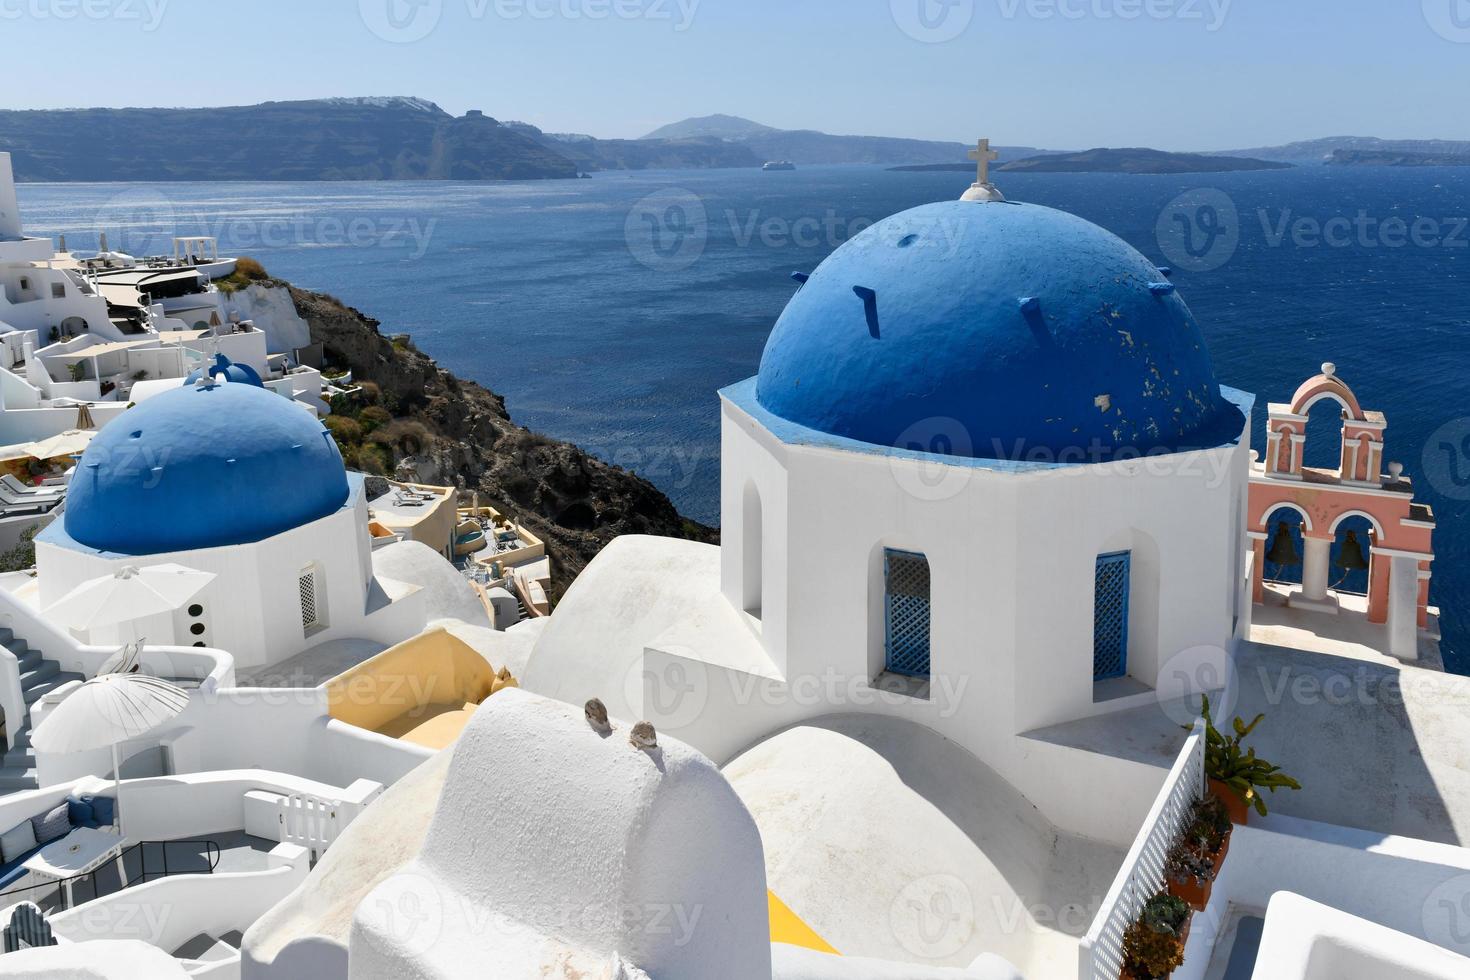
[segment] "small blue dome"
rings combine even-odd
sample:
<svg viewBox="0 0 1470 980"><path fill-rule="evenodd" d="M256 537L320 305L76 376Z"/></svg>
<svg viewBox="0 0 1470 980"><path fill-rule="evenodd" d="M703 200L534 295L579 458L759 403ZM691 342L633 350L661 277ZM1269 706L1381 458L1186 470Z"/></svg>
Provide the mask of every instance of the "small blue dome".
<svg viewBox="0 0 1470 980"><path fill-rule="evenodd" d="M234 363L222 354L216 354L212 365L207 368L209 379L215 379L223 376L228 382L248 384L261 388L265 387L259 374L249 365ZM188 375L185 381L187 385L192 385L205 375L206 368L199 368Z"/></svg>
<svg viewBox="0 0 1470 980"><path fill-rule="evenodd" d="M1222 395L1205 342L1190 310L1158 268L1120 238L1074 215L1036 205L955 201L922 206L879 222L840 247L808 278L782 314L766 345L757 383L757 399L771 413L804 427L870 444L985 459L1046 459L1083 462L1143 452L1215 446L1240 436L1245 416Z"/></svg>
<svg viewBox="0 0 1470 980"><path fill-rule="evenodd" d="M343 460L328 430L299 404L249 384L232 383L200 387L189 386L159 394L116 417L98 434L82 456L69 488L64 529L75 542L101 551L137 555L193 550L259 541L332 514L345 504L349 491Z"/></svg>

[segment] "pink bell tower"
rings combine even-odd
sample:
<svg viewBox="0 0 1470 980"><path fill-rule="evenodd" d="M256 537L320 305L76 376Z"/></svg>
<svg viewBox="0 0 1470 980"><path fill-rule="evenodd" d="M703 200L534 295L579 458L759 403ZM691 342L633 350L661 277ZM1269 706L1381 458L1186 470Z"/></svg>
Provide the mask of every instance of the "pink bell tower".
<svg viewBox="0 0 1470 980"><path fill-rule="evenodd" d="M1253 554L1253 599L1258 604L1266 602L1265 561L1272 516L1281 509L1296 509L1303 517L1302 585L1287 598L1291 607L1335 616L1340 611L1341 597L1328 587L1332 545L1342 524L1351 517L1363 517L1372 526L1366 619L1371 624L1384 627L1383 652L1405 661L1419 660L1419 633L1432 627L1429 596L1435 520L1430 506L1414 501L1412 484L1400 464L1383 462L1386 420L1382 413L1365 411L1349 386L1337 374L1336 366L1328 363L1319 374L1300 386L1289 404L1270 404L1265 458L1253 465L1249 497L1249 524ZM1343 414L1339 466L1333 470L1304 465L1308 417L1312 407L1325 400L1337 402Z"/></svg>

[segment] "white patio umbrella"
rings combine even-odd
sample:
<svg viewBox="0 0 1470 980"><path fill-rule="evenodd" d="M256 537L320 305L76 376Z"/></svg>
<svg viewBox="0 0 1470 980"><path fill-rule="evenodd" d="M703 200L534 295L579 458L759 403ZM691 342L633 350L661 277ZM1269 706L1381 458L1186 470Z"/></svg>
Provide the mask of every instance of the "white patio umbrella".
<svg viewBox="0 0 1470 980"><path fill-rule="evenodd" d="M46 618L70 628L88 630L98 627L112 625L179 609L215 579L216 575L170 563L143 567L125 566L112 575L86 581L45 609Z"/></svg>
<svg viewBox="0 0 1470 980"><path fill-rule="evenodd" d="M41 441L31 443L27 446L28 454L37 459L46 460L77 455L81 454L97 434L97 430L93 429L84 430L72 429Z"/></svg>
<svg viewBox="0 0 1470 980"><path fill-rule="evenodd" d="M36 751L66 753L111 747L114 773L114 798L117 803L119 833L123 830L123 808L120 793L119 745L154 730L180 714L188 704L189 694L172 684L151 676L136 674L105 674L86 681L49 712L32 734L32 743Z"/></svg>

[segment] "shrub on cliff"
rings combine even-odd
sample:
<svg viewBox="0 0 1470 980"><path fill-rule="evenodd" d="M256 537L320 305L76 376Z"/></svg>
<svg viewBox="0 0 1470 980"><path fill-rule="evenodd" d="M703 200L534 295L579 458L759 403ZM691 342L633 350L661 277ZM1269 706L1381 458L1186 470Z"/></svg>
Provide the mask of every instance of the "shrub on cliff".
<svg viewBox="0 0 1470 980"><path fill-rule="evenodd" d="M215 285L224 293L232 293L244 289L257 282L270 282L272 278L258 260L248 257L241 257L236 260L236 268L230 276L215 281Z"/></svg>

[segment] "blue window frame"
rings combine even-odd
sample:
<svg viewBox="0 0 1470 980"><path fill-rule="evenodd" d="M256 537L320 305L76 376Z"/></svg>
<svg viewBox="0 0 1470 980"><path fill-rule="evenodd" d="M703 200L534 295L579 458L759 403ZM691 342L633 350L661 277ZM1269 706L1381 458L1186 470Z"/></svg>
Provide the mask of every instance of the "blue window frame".
<svg viewBox="0 0 1470 980"><path fill-rule="evenodd" d="M1120 678L1127 674L1129 599L1131 579L1131 551L1100 555L1096 561L1095 584L1094 647L1094 680L1098 681Z"/></svg>
<svg viewBox="0 0 1470 980"><path fill-rule="evenodd" d="M885 668L889 673L927 679L930 675L931 588L929 564L925 555L887 549L885 557Z"/></svg>

